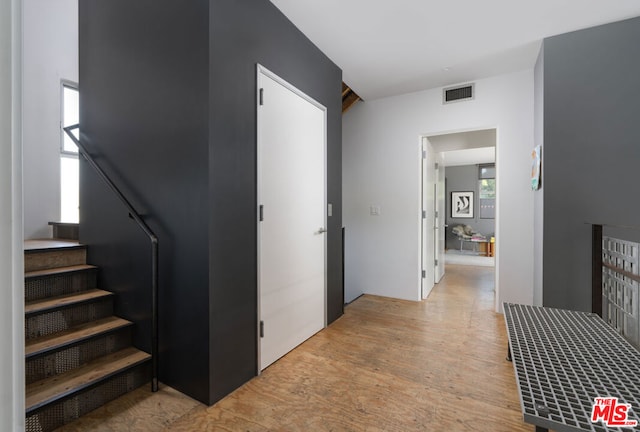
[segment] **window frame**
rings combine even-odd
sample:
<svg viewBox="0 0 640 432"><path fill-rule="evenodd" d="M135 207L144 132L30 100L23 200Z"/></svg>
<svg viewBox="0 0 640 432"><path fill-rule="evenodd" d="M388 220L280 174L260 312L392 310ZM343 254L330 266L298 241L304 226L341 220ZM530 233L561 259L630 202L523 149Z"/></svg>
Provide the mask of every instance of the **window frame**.
<svg viewBox="0 0 640 432"><path fill-rule="evenodd" d="M79 99L79 87L78 83L64 79L60 79L60 111L59 115L60 137L60 157L59 161L60 173L60 195L59 199L60 209L59 219L64 222L78 223L79 219L79 209L78 211L78 215L71 220L66 220L63 217L65 210L63 205L65 192L62 187L63 174L62 170L63 162L66 159L74 160L79 162L79 149L76 147L75 151L65 149L65 142L66 134L63 128L66 127L64 122L65 106L65 89L71 89L77 91Z"/></svg>
<svg viewBox="0 0 640 432"><path fill-rule="evenodd" d="M493 179L494 189L496 186L495 163L489 164L482 164L478 165L478 204L479 208L478 215L480 219L488 219L486 220L495 219L495 207L496 197L490 198L482 198L482 181L485 180L489 181ZM482 215L482 200L493 200L494 212L493 217L487 217ZM493 168L493 176L483 175L482 170L488 168Z"/></svg>

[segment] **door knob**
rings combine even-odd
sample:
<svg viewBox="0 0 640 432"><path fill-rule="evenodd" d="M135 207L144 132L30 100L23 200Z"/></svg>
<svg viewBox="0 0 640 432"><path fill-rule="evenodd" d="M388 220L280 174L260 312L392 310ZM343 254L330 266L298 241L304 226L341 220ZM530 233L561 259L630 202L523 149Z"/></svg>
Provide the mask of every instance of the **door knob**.
<svg viewBox="0 0 640 432"><path fill-rule="evenodd" d="M318 234L322 234L327 232L328 231L324 228L322 227L315 233Z"/></svg>

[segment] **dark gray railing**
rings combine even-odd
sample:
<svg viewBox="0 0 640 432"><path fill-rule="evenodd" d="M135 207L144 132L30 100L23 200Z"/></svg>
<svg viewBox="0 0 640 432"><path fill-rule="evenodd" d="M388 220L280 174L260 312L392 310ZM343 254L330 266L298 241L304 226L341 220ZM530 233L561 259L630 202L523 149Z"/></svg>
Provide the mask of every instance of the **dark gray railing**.
<svg viewBox="0 0 640 432"><path fill-rule="evenodd" d="M118 188L103 170L99 166L73 133L73 130L79 129L79 124L63 128L64 132L69 136L79 149L79 153L92 167L102 179L118 197L129 211L129 216L133 219L149 238L151 244L152 300L152 325L151 346L152 368L152 392L158 391L158 289L158 238L149 227Z"/></svg>

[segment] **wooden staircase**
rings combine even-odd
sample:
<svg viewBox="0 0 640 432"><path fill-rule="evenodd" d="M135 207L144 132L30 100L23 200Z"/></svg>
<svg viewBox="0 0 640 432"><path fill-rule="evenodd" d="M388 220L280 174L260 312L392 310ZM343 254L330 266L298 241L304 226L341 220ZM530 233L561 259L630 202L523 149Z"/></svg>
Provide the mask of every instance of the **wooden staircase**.
<svg viewBox="0 0 640 432"><path fill-rule="evenodd" d="M132 347L132 322L113 316L113 293L97 289L97 267L86 264L86 247L70 240L25 240L25 340L26 398L26 432L50 431L74 420L94 409L150 381L150 355Z"/></svg>

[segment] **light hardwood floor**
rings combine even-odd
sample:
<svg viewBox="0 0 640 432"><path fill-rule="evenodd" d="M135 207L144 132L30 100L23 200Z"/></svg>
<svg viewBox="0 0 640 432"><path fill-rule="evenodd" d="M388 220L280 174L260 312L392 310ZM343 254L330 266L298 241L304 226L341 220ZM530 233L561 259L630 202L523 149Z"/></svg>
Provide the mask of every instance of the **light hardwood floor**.
<svg viewBox="0 0 640 432"><path fill-rule="evenodd" d="M65 427L63 431L297 431L480 431L508 432L533 431L533 426L523 424L512 365L505 361L506 333L502 315L494 313L493 268L448 265L445 277L425 302L411 302L364 295L347 307L343 317L274 364L257 377L212 407L206 407L167 387L153 395L146 386L112 403Z"/></svg>

